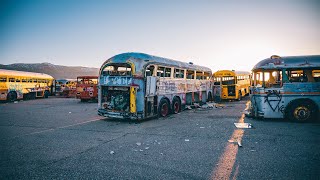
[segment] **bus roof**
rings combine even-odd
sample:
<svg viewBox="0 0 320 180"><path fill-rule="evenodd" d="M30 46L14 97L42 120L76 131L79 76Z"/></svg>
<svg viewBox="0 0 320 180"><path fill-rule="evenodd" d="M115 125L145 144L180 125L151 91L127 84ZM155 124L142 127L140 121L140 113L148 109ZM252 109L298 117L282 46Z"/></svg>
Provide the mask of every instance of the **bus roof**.
<svg viewBox="0 0 320 180"><path fill-rule="evenodd" d="M83 78L94 79L99 77L97 76L77 76L77 78Z"/></svg>
<svg viewBox="0 0 320 180"><path fill-rule="evenodd" d="M250 72L245 71L241 71L227 70L220 70L216 71L214 74L213 72L213 76L219 77L220 75L220 77L225 76L229 76L244 75L250 75Z"/></svg>
<svg viewBox="0 0 320 180"><path fill-rule="evenodd" d="M113 63L121 63L132 62L135 64L136 72L142 72L145 67L150 64L156 64L166 66L172 66L181 68L186 69L203 71L212 73L211 69L207 67L191 64L193 63L188 63L170 59L155 56L147 54L141 53L137 53L131 52L133 53L124 53L116 55L105 61L101 67L100 70L106 66L106 64Z"/></svg>
<svg viewBox="0 0 320 180"><path fill-rule="evenodd" d="M269 58L263 60L256 64L252 70L267 69L274 69L293 68L303 68L320 67L320 55L299 56L288 56L282 57L274 55Z"/></svg>
<svg viewBox="0 0 320 180"><path fill-rule="evenodd" d="M54 79L53 77L47 74L42 73L28 72L24 71L8 70L4 69L0 69L0 76L13 76L28 77L39 78L50 79Z"/></svg>

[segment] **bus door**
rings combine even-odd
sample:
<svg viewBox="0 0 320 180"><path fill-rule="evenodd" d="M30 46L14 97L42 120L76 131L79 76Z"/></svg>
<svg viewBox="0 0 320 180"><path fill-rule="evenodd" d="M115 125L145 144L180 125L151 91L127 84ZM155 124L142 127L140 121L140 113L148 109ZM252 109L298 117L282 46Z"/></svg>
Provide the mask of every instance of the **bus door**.
<svg viewBox="0 0 320 180"><path fill-rule="evenodd" d="M157 77L151 76L147 76L146 85L145 105L145 116L148 117L153 116L157 114L157 110L156 103L157 105L156 92L156 87Z"/></svg>
<svg viewBox="0 0 320 180"><path fill-rule="evenodd" d="M219 102L221 101L222 93L222 88L221 77L217 77L219 78L215 78L214 84L213 87L213 99L215 102Z"/></svg>

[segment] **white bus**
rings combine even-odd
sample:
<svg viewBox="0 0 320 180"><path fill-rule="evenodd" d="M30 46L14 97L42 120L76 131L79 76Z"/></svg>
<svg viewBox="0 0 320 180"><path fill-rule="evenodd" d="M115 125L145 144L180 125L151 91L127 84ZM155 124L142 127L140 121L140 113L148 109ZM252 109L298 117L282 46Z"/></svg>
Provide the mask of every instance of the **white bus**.
<svg viewBox="0 0 320 180"><path fill-rule="evenodd" d="M166 116L170 113L177 113L181 111L185 105L190 105L196 102L200 103L212 98L212 87L210 78L212 74L211 69L206 67L159 57L141 53L123 53L115 56L104 62L100 69L98 101L99 105L98 114L103 116L117 118L142 119L158 116Z"/></svg>
<svg viewBox="0 0 320 180"><path fill-rule="evenodd" d="M263 60L256 64L252 70L253 72L251 92L251 110L250 114L254 117L271 118L286 118L293 121L300 122L311 121L319 118L320 96L320 55L308 56L294 56L282 57L274 55L267 59Z"/></svg>

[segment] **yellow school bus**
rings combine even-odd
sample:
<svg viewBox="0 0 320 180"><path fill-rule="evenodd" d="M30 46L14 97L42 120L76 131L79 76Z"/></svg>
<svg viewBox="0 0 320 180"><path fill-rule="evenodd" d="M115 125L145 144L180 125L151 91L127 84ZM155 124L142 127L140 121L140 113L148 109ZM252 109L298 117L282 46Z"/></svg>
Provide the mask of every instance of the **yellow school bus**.
<svg viewBox="0 0 320 180"><path fill-rule="evenodd" d="M51 76L46 74L40 73L29 72L10 70L0 69L0 100L5 101L14 101L20 99L34 99L40 97L47 98L51 91L52 83L54 78Z"/></svg>
<svg viewBox="0 0 320 180"><path fill-rule="evenodd" d="M219 70L213 74L214 87L213 93L215 101L219 101L225 99L230 99L241 100L242 97L248 94L249 94L250 80L250 73L245 71L224 70Z"/></svg>

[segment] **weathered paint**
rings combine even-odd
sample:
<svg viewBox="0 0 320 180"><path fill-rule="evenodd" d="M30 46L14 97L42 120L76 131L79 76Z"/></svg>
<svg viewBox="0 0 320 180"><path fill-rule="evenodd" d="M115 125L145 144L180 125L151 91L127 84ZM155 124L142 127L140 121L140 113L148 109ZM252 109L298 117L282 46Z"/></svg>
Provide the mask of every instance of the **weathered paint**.
<svg viewBox="0 0 320 180"><path fill-rule="evenodd" d="M250 96L251 104L251 113L254 117L273 118L285 118L285 112L288 105L291 102L298 99L308 99L316 104L319 112L320 108L320 82L289 82L287 75L285 74L285 70L300 70L315 69L320 70L320 58L319 54L314 56L298 56L288 57L270 58L263 60L253 67L253 72L262 72L266 70L282 70L283 78L281 83L283 87L261 87L255 86L251 87L251 92Z"/></svg>
<svg viewBox="0 0 320 180"><path fill-rule="evenodd" d="M100 89L99 96L99 108L98 112L100 115L104 115L108 117L143 119L145 114L145 99L149 100L155 97L155 104L159 102L162 98L168 99L171 103L173 98L176 96L180 98L182 104L186 104L186 93L197 91L201 98L207 97L209 90L212 94L212 90L210 81L181 79L175 78L164 78L156 77L157 93L153 95L146 97L146 77L144 76L146 67L151 64L154 65L176 67L176 68L196 70L203 71L211 76L211 71L209 68L173 60L140 53L124 53L112 57L103 63L100 69L99 78L99 85ZM102 95L104 87L113 87L113 86L130 88L130 112L127 113L123 112L111 112L103 109L104 104ZM103 73L104 68L110 65L124 65L122 64L130 65L132 76L104 76ZM135 93L131 90L135 88ZM133 107L134 101L136 106ZM205 96L203 92L205 92Z"/></svg>
<svg viewBox="0 0 320 180"><path fill-rule="evenodd" d="M134 87L130 87L130 113L136 113L136 88Z"/></svg>

